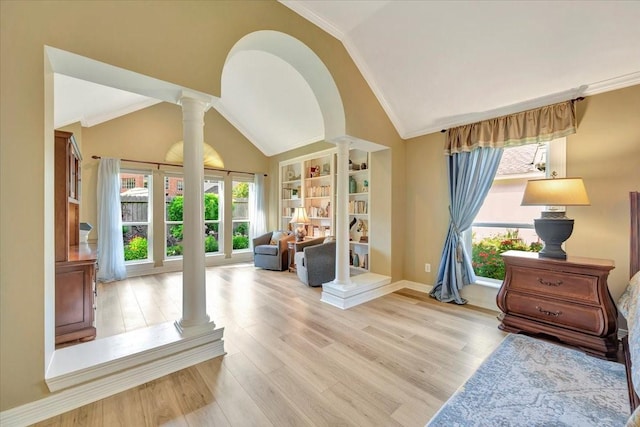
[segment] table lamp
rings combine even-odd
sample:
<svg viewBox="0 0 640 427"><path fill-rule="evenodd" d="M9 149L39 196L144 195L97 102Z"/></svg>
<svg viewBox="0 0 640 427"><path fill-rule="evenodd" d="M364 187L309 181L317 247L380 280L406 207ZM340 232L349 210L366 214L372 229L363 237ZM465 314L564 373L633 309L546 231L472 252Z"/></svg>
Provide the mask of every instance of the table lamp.
<svg viewBox="0 0 640 427"><path fill-rule="evenodd" d="M552 207L563 206L584 206L590 204L582 178L555 178L555 171L550 179L529 180L525 189L521 205L526 206L548 206ZM539 257L562 259L566 259L566 253L561 246L572 234L574 224L574 220L567 218L565 212L551 208L542 212L540 219L534 219L534 227L537 234L544 243L544 247L539 253Z"/></svg>
<svg viewBox="0 0 640 427"><path fill-rule="evenodd" d="M291 224L298 225L298 227L294 230L294 234L297 242L301 242L306 235L306 231L304 227L306 223L307 225L310 221L307 215L305 207L296 207L292 218L290 221Z"/></svg>

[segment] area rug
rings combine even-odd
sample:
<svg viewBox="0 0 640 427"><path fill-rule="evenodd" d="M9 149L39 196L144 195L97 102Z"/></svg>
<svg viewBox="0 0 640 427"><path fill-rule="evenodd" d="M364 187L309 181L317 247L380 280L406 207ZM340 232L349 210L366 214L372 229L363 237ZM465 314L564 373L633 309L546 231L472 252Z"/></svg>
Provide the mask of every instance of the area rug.
<svg viewBox="0 0 640 427"><path fill-rule="evenodd" d="M624 365L596 358L563 346L523 335L510 334L484 362L468 381L453 395L428 423L428 427L443 426L449 427L458 426L574 426L578 427L595 426L605 426L618 427L623 426L630 415L629 403Z"/></svg>

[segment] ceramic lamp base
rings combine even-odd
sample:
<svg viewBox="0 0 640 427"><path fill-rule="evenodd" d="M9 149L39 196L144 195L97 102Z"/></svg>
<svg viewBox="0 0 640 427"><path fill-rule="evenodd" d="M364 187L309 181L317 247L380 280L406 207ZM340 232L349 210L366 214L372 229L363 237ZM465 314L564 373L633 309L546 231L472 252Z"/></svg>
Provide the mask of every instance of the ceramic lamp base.
<svg viewBox="0 0 640 427"><path fill-rule="evenodd" d="M561 246L572 234L574 224L574 220L564 217L562 218L546 218L534 219L534 226L537 234L544 243L544 247L539 253L539 257L545 258L566 259L567 257L566 253Z"/></svg>

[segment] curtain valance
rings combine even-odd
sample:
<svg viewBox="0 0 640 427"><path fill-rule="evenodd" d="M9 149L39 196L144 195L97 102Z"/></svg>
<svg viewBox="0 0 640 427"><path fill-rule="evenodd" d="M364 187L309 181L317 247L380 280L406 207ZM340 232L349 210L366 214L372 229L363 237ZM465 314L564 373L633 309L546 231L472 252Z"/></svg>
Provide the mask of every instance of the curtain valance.
<svg viewBox="0 0 640 427"><path fill-rule="evenodd" d="M481 147L501 148L532 143L544 142L572 134L576 132L576 114L574 101L567 101L526 111L449 129L447 135L445 150L446 155L463 152L469 152Z"/></svg>

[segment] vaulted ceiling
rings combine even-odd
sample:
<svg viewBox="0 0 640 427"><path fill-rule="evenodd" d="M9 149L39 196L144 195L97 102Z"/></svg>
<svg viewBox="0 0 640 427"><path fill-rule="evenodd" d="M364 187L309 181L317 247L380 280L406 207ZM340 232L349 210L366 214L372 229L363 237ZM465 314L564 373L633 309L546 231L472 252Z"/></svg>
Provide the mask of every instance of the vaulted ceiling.
<svg viewBox="0 0 640 427"><path fill-rule="evenodd" d="M640 83L640 2L636 1L370 1L280 0L283 4L330 33L342 42L375 94L402 138L410 138L458 125ZM273 155L322 138L320 111L305 83L287 64L259 53L252 56L238 55L228 63L224 78L235 87L252 88L252 93L237 91L224 102L238 125L255 123L245 135L267 155ZM89 126L150 105L158 101L120 92L107 93L105 87L90 88L81 80L56 75L55 104L56 128L78 120ZM243 97L252 100L253 108L243 108ZM261 80L266 74L274 79L269 84Z"/></svg>

